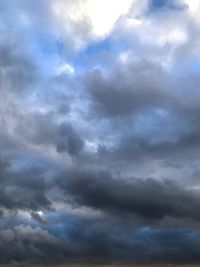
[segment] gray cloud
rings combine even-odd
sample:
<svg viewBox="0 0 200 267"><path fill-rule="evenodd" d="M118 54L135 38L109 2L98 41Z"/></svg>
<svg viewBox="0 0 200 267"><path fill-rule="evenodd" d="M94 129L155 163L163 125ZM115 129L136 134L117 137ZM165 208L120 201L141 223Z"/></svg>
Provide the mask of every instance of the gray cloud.
<svg viewBox="0 0 200 267"><path fill-rule="evenodd" d="M48 185L45 180L45 171L39 168L35 167L28 170L13 171L8 167L6 162L2 161L0 175L1 183L0 190L1 194L0 199L0 207L13 210L23 209L28 210L40 210L44 208L49 209L51 205L51 201L47 198L46 193Z"/></svg>
<svg viewBox="0 0 200 267"><path fill-rule="evenodd" d="M73 127L70 123L64 122L58 124L55 120L53 113L41 114L43 113L32 113L28 119L26 115L22 117L21 122L17 125L16 130L26 139L30 142L30 141L37 145L42 145L51 146L55 147L55 148L58 153L62 153L66 152L73 156L77 156L83 150L84 146L84 141L81 136ZM29 124L29 129L24 130L27 126Z"/></svg>
<svg viewBox="0 0 200 267"><path fill-rule="evenodd" d="M1 60L0 63L1 67L0 78L1 83L0 84L1 91L5 91L3 92L9 91L12 93L20 94L23 90L30 88L31 86L37 79L36 78L38 74L37 75L36 67L33 62L31 58L28 58L28 54L27 56L26 53L23 54L22 48L15 44L4 43L0 45L0 56Z"/></svg>
<svg viewBox="0 0 200 267"><path fill-rule="evenodd" d="M96 69L88 74L86 80L86 85L93 98L96 104L96 108L105 115L112 116L132 114L136 112L144 111L149 108L156 107L165 106L167 102L169 102L165 89L165 84L163 88L164 75L162 67L147 60L140 60L142 61L127 65L118 65L114 66L114 70L107 79L100 70Z"/></svg>
<svg viewBox="0 0 200 267"><path fill-rule="evenodd" d="M199 156L200 136L199 117L200 113L199 72L199 19L191 3L186 0L184 6L165 1L158 5L153 1L134 1L128 13L120 16L109 34L97 38L94 33L93 24L85 10L87 1L50 0L46 2L40 0L28 1L23 0L7 2L0 0L0 147L0 263L7 263L11 265L34 262L44 264L69 261L100 262L188 262L200 262L199 202Z"/></svg>
<svg viewBox="0 0 200 267"><path fill-rule="evenodd" d="M83 141L71 126L72 125L65 124L61 124L58 131L60 136L59 140L57 142L57 151L60 152L68 151L70 155L76 155L83 149L84 143Z"/></svg>
<svg viewBox="0 0 200 267"><path fill-rule="evenodd" d="M47 250L52 251L58 246L59 240L55 237L50 234L46 231L39 228L33 228L30 226L19 225L12 229L8 229L0 231L0 235L1 239L0 243L1 257L1 262L9 262L11 257L14 261L22 261L27 259L31 260L36 259L41 260L45 258L46 259Z"/></svg>
<svg viewBox="0 0 200 267"><path fill-rule="evenodd" d="M148 219L161 220L168 216L171 217L179 217L177 218L185 217L199 221L199 217L196 211L199 207L199 199L198 192L181 187L170 181L157 181L149 178L144 180L138 179L120 179L114 178L108 173L97 173L88 171L88 172L70 174L71 178L68 182L63 179L60 182L63 189L73 197L78 204L87 206L120 215L124 213L135 214Z"/></svg>

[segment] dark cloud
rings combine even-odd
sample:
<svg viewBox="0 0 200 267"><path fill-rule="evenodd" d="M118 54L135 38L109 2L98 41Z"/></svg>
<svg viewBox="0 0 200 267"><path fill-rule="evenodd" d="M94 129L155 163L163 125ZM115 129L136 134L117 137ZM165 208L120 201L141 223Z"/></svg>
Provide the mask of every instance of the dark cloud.
<svg viewBox="0 0 200 267"><path fill-rule="evenodd" d="M0 64L1 68L0 77L0 83L1 91L9 91L13 93L17 93L17 94L26 89L30 89L32 84L37 80L36 78L38 74L37 75L36 67L33 62L31 58L25 53L23 53L22 48L15 44L4 43L0 45Z"/></svg>
<svg viewBox="0 0 200 267"><path fill-rule="evenodd" d="M59 152L63 152L67 151L71 156L79 154L83 148L84 144L83 140L81 138L72 127L71 125L67 124L61 124L59 127L58 132L60 137L57 142L56 147L57 145L57 151Z"/></svg>
<svg viewBox="0 0 200 267"><path fill-rule="evenodd" d="M99 148L104 148L100 154L109 161L113 161L117 160L123 162L140 159L142 161L146 158L168 160L170 157L178 159L195 157L198 153L199 141L199 129L198 125L199 111L199 94L194 76L188 74L187 77L182 76L178 78L172 73L166 71L162 64L158 62L145 59L133 60L127 59L127 62L117 62L113 63L112 70L105 74L103 69L97 68L88 73L85 78L85 86L89 93L90 97L90 104L92 120L96 119L102 121L107 120L110 129L104 128L104 136L101 128L95 134L106 141L99 142ZM176 90L172 90L175 86Z"/></svg>
<svg viewBox="0 0 200 267"><path fill-rule="evenodd" d="M1 262L9 262L12 257L12 260L17 262L29 259L30 260L42 260L47 259L47 253L51 251L51 252L55 251L59 254L57 247L59 243L58 239L50 234L46 231L39 228L33 228L30 226L19 225L12 229L7 229L0 232L1 239L0 243L1 257L0 256ZM49 253L49 257L51 257Z"/></svg>
<svg viewBox="0 0 200 267"><path fill-rule="evenodd" d="M0 262L12 265L32 262L48 264L67 261L102 262L188 262L193 263L200 262L200 238L199 225L200 217L199 176L200 172L199 163L200 132L199 121L200 110L199 75L199 20L194 6L187 0L182 4L177 1L134 1L127 14L121 14L111 31L105 36L96 36L96 16L90 20L86 5L91 1L83 0L70 1L66 0L0 1L0 164Z"/></svg>
<svg viewBox="0 0 200 267"><path fill-rule="evenodd" d="M114 158L122 160L136 160L146 158L164 159L171 158L183 158L194 157L198 154L198 150L200 145L200 135L198 131L196 132L191 132L178 137L177 140L165 140L154 143L149 140L145 140L137 137L131 136L124 137L118 142L114 148L110 149L105 147L104 151L102 151L104 156L110 158Z"/></svg>
<svg viewBox="0 0 200 267"><path fill-rule="evenodd" d="M19 119L22 121L18 121L15 129L18 134L28 142L31 142L36 145L50 147L54 147L58 153L62 153L66 152L72 156L77 156L81 153L84 148L84 141L79 132L69 123L65 122L57 123L55 115L53 112L47 113L40 113L30 113L27 118L27 114L20 114Z"/></svg>
<svg viewBox="0 0 200 267"><path fill-rule="evenodd" d="M184 224L178 228L173 228L175 217L183 223L184 219L198 222L199 197L197 192L187 189L169 181L158 181L151 179L143 180L139 179L115 178L106 172L82 171L71 172L66 176L61 176L50 185L43 186L45 174L43 170L36 168L18 172L11 171L10 166L6 161L1 161L1 187L6 194L1 200L1 207L10 210L23 210L30 213L37 226L30 226L27 221L20 221L16 219L9 222L8 217L3 213L2 225L0 223L0 240L1 262L10 262L10 258L16 262L36 260L45 263L57 261L72 261L76 260L98 262L124 261L149 262L155 261L166 262L199 262L198 242L199 230L184 228ZM89 211L80 215L73 214L69 210L66 214L52 209L52 215L48 217L49 204L43 202L39 195L48 195L52 200L63 201L67 205L72 204L72 209L90 207L94 211L102 211L91 216ZM56 185L65 193L54 197L49 193ZM45 214L44 216L36 211L43 210ZM2 226L5 219L6 227ZM158 224L163 221L163 227ZM169 221L165 222L166 217Z"/></svg>
<svg viewBox="0 0 200 267"><path fill-rule="evenodd" d="M94 70L87 75L86 80L86 86L94 100L92 103L97 110L108 116L115 116L131 114L154 107L165 106L168 101L168 97L165 91L165 85L163 89L164 74L161 65L152 62L144 59L139 62L131 63L124 66L123 64L117 64L111 74L106 78L100 69Z"/></svg>
<svg viewBox="0 0 200 267"><path fill-rule="evenodd" d="M34 210L49 209L51 206L51 202L46 195L48 185L45 180L46 171L37 167L33 167L33 168L16 171L12 170L7 166L7 162L2 161L0 175L1 184L0 187L0 204L1 208L5 208L11 210L16 210L20 209L29 210Z"/></svg>
<svg viewBox="0 0 200 267"><path fill-rule="evenodd" d="M199 230L193 230L173 228L153 228L147 227L135 228L130 223L122 225L116 221L113 225L113 221L108 218L96 219L84 219L80 217L72 217L68 215L68 222L64 221L67 218L60 218L60 225L62 225L62 233L51 231L50 232L38 227L32 227L24 225L20 225L12 229L6 229L0 232L1 239L0 244L1 256L1 262L8 262L10 258L15 259L16 262L21 261L27 261L36 260L44 263L80 261L82 262L101 263L121 262L132 263L139 262L143 263L158 262L171 262L194 263L199 261ZM5 250L5 246L10 249Z"/></svg>
<svg viewBox="0 0 200 267"><path fill-rule="evenodd" d="M42 217L39 213L35 212L31 212L31 215L33 219L37 221L41 224L45 224L49 222L44 218L43 219L43 215Z"/></svg>
<svg viewBox="0 0 200 267"><path fill-rule="evenodd" d="M72 173L69 182L61 180L61 187L67 192L81 205L85 205L94 208L114 213L119 215L125 213L136 214L145 218L150 219L160 220L167 216L176 217L185 217L199 221L199 217L196 211L199 209L199 199L198 192L184 188L179 187L177 184L169 181L157 181L149 178L144 180L138 179L120 179L114 178L108 173L82 172L84 173Z"/></svg>

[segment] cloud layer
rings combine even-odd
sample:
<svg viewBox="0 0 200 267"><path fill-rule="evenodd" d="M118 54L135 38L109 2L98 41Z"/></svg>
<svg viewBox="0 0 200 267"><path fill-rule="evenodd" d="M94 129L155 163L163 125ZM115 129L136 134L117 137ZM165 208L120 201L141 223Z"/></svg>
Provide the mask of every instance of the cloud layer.
<svg viewBox="0 0 200 267"><path fill-rule="evenodd" d="M200 130L199 122L200 108L200 94L199 90L200 72L199 48L200 43L199 32L200 22L199 18L200 0L167 1L144 0L108 1L94 0L54 0L0 1L0 201L0 265L16 266L24 263L49 264L78 261L90 262L159 263L200 263L200 216L198 212L200 207L200 170L199 166Z"/></svg>

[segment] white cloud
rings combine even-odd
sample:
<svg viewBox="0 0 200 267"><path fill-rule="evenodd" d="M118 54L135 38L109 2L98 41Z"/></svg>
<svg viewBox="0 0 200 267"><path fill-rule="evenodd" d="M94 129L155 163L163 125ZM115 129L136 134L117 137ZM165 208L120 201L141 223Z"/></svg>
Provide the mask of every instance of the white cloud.
<svg viewBox="0 0 200 267"><path fill-rule="evenodd" d="M191 13L192 12L194 13L199 12L200 8L200 1L198 0L184 0L185 3L188 7Z"/></svg>
<svg viewBox="0 0 200 267"><path fill-rule="evenodd" d="M128 12L132 2L132 0L125 0L121 1L111 0L91 0L89 1L88 10L88 15L91 20L92 24L92 30L95 35L99 36L103 36L108 33L109 33L120 16Z"/></svg>
<svg viewBox="0 0 200 267"><path fill-rule="evenodd" d="M56 75L67 74L72 74L70 75L74 74L75 70L74 70L73 66L67 63L63 63L65 62L62 63L57 66L56 65L55 71Z"/></svg>
<svg viewBox="0 0 200 267"><path fill-rule="evenodd" d="M74 34L73 36L76 40L76 45L79 46L83 44L87 40L95 38L103 37L108 34L113 28L116 22L120 17L128 12L132 3L136 11L140 10L143 4L139 4L138 0L117 0L119 1L111 0L85 0L81 1L79 0L75 1L63 0L57 0L52 2L52 11L56 21L60 29L64 35Z"/></svg>

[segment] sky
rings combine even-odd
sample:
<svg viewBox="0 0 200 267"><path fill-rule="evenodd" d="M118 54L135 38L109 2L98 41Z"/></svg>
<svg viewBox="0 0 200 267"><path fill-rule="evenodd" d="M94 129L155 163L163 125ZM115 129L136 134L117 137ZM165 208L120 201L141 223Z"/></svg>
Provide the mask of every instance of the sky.
<svg viewBox="0 0 200 267"><path fill-rule="evenodd" d="M0 266L56 266L71 262L118 264L200 264L200 105L200 0L8 0L0 0L0 206Z"/></svg>

